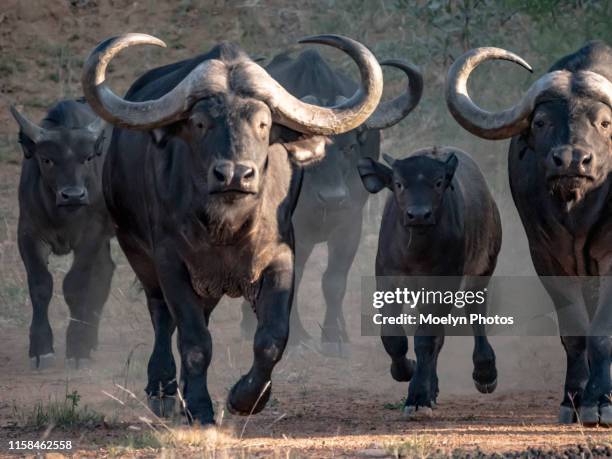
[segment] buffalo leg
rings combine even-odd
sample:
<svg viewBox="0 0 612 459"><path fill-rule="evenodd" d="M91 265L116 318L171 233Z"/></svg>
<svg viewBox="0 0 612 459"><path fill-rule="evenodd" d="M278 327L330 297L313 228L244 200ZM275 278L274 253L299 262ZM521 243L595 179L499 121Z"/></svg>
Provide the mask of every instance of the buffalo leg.
<svg viewBox="0 0 612 459"><path fill-rule="evenodd" d="M271 376L273 368L281 360L289 335L290 312L293 292L293 270L288 261L278 266L268 268L263 275L261 291L255 301L258 314L258 326L255 334L253 347L254 355L253 364L249 372L241 377L231 390L227 402L228 410L232 413L243 415L260 412L265 406L271 394Z"/></svg>
<svg viewBox="0 0 612 459"><path fill-rule="evenodd" d="M322 348L326 354L337 356L342 355L341 345L349 340L342 308L346 290L348 275L356 254L361 236L361 223L357 222L349 228L340 228L336 230L328 242L328 266L323 276L322 287L326 303L326 311L321 336Z"/></svg>
<svg viewBox="0 0 612 459"><path fill-rule="evenodd" d="M53 291L53 279L47 267L47 263L50 250L48 246L30 236L19 232L18 238L19 251L25 266L29 291L33 309L32 320L30 328L30 339L29 356L31 360L32 367L42 369L52 365L54 360L53 336L48 317L48 309Z"/></svg>
<svg viewBox="0 0 612 459"><path fill-rule="evenodd" d="M566 353L567 363L563 399L561 405L559 419L561 423L573 423L576 419L576 412L581 407L584 390L589 377L589 369L586 351L586 336L588 329L589 318L584 303L579 279L567 277L562 278L540 277L541 281L547 290L554 304L557 314L562 343Z"/></svg>
<svg viewBox="0 0 612 459"><path fill-rule="evenodd" d="M177 389L176 372L176 366L172 350L172 338L175 328L175 324L161 293L161 291L151 293L147 292L147 303L155 335L153 351L149 359L147 368L148 382L145 391L148 397L150 407L157 416L167 416L173 413Z"/></svg>
<svg viewBox="0 0 612 459"><path fill-rule="evenodd" d="M472 327L474 339L474 346L472 358L474 367L472 376L475 386L480 393L492 393L495 389L497 385L497 380L496 357L493 349L489 342L484 325L477 321L472 323ZM489 282L490 276L480 276L478 277L470 277L466 279L465 291L470 291L476 293L485 289ZM477 314L485 317L487 313L487 299L485 294L485 300L481 303L475 302L465 307L465 313L468 318L472 314Z"/></svg>
<svg viewBox="0 0 612 459"><path fill-rule="evenodd" d="M594 423L597 417L602 425L612 426L612 388L610 374L610 367L612 355L612 344L610 336L612 335L612 311L609 303L612 293L612 282L610 277L601 277L601 293L599 297L599 303L591 322L586 342L587 353L590 372L589 378L584 393L580 414L582 422L586 424Z"/></svg>
<svg viewBox="0 0 612 459"><path fill-rule="evenodd" d="M295 275L293 303L291 314L291 325L289 341L288 345L298 345L301 343L310 341L311 337L304 327L300 317L298 305L298 291L304 271L305 265L314 247L312 244L301 244L297 243L295 257ZM241 332L243 339L252 339L254 335L257 325L257 315L253 313L253 307L249 301L243 301L242 306L242 311Z"/></svg>
<svg viewBox="0 0 612 459"><path fill-rule="evenodd" d="M171 415L174 410L177 389L175 360L172 351L172 337L176 326L162 293L156 271L153 267L154 263L142 249L142 245L122 231L117 230L117 239L131 266L143 287L146 297L149 312L154 331L154 346L147 365L148 382L145 391L148 397L149 406L154 413L159 416Z"/></svg>
<svg viewBox="0 0 612 459"><path fill-rule="evenodd" d="M208 298L204 300L196 294L192 287L190 275L186 267L173 250L160 247L158 252L160 284L170 312L175 321L178 331L178 338L184 384L184 397L186 404L186 414L190 422L196 421L202 424L209 424L214 423L214 415L213 408L207 385L207 374L212 356L212 339L207 324L206 317L218 302L220 298Z"/></svg>
<svg viewBox="0 0 612 459"><path fill-rule="evenodd" d="M312 340L311 336L306 330L300 317L298 301L298 292L304 273L306 263L310 256L314 248L314 244L304 244L296 243L295 254L295 277L293 295L293 302L290 319L291 327L290 325L289 345L297 345L303 342L308 342Z"/></svg>
<svg viewBox="0 0 612 459"><path fill-rule="evenodd" d="M256 316L254 313L251 303L245 300L241 303L241 312L242 316L240 326L241 333L242 339L248 340L252 338L254 334L257 324Z"/></svg>
<svg viewBox="0 0 612 459"><path fill-rule="evenodd" d="M433 370L431 378L431 390L430 394L432 404L432 408L436 406L439 393L439 380L437 371L438 365L439 350L435 357L433 366ZM442 345L439 349L441 350Z"/></svg>
<svg viewBox="0 0 612 459"><path fill-rule="evenodd" d="M432 404L437 394L432 393L433 382L436 375L436 363L438 355L444 342L444 327L440 325L427 325L418 327L414 338L416 359L416 369L409 386L408 395L404 409L405 416L411 416L420 410L427 414L431 413Z"/></svg>
<svg viewBox="0 0 612 459"><path fill-rule="evenodd" d="M110 241L106 240L94 250L75 250L74 263L64 279L63 287L64 297L70 309L71 319L67 330L66 347L66 359L70 362L74 361L76 367L82 366L90 357L91 351L97 347L98 341L98 331L101 312L109 294L112 277L115 266L110 255Z"/></svg>
<svg viewBox="0 0 612 459"><path fill-rule="evenodd" d="M401 382L407 382L411 380L416 365L415 361L407 358L408 348L408 339L405 335L405 331L401 325L384 323L381 327L381 339L385 350L391 359L390 373L394 380ZM384 317L392 316L397 317L402 313L402 305L388 304L383 307L382 312ZM384 290L379 284L376 289L382 291Z"/></svg>

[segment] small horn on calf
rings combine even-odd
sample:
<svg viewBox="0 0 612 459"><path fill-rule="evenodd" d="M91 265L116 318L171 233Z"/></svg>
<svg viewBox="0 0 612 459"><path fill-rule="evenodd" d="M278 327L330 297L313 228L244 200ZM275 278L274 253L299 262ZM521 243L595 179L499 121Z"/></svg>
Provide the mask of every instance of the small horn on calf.
<svg viewBox="0 0 612 459"><path fill-rule="evenodd" d="M19 125L22 132L31 140L35 143L39 142L44 139L47 135L47 131L33 122L28 119L27 117L20 113L14 105L10 105L10 111L12 115L15 119Z"/></svg>
<svg viewBox="0 0 612 459"><path fill-rule="evenodd" d="M490 112L482 109L473 102L467 91L467 82L472 71L482 63L488 60L499 59L514 62L532 72L528 63L515 54L499 48L487 47L476 48L467 52L457 59L449 69L446 82L446 99L449 110L458 123L471 133L487 139L502 139L511 137L519 133L528 127L528 119L534 108L538 96L549 89L564 93L570 92L572 73L563 70L547 73L531 85L528 91L518 103L509 109L497 112Z"/></svg>
<svg viewBox="0 0 612 459"><path fill-rule="evenodd" d="M372 129L383 129L388 128L396 124L406 117L418 104L423 94L423 77L419 69L407 62L400 60L384 60L379 65L393 67L403 71L408 76L408 84L405 92L391 101L381 103L376 110L365 123L367 128Z"/></svg>

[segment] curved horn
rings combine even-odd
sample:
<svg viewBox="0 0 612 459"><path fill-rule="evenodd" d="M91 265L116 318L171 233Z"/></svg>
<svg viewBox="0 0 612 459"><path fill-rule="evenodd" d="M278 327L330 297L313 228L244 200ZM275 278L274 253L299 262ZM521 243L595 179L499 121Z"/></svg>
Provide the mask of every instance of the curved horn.
<svg viewBox="0 0 612 459"><path fill-rule="evenodd" d="M597 73L589 71L579 71L574 75L575 79L572 86L573 91L588 96L592 97L604 103L612 109L612 82L605 77Z"/></svg>
<svg viewBox="0 0 612 459"><path fill-rule="evenodd" d="M262 68L253 62L245 63L238 71L234 71L232 82L245 92L266 102L271 109L276 122L302 133L311 134L330 135L344 133L359 126L374 112L382 96L383 84L382 71L374 55L363 45L349 38L338 35L320 35L299 40L300 43L312 43L325 44L340 49L348 54L356 63L360 71L362 86L353 96L343 103L329 107L321 107L303 102L289 93Z"/></svg>
<svg viewBox="0 0 612 459"><path fill-rule="evenodd" d="M46 135L46 130L36 124L20 113L14 105L10 105L10 111L12 115L15 119L19 125L22 132L31 140L35 143L37 143L44 139Z"/></svg>
<svg viewBox="0 0 612 459"><path fill-rule="evenodd" d="M112 58L122 50L133 45L150 44L162 47L166 46L164 42L150 35L134 33L130 33L108 39L100 43L92 52L85 63L82 75L82 84L85 97L92 108L101 118L117 126L141 130L149 130L169 124L183 118L194 101L217 89L223 90L227 87L225 65L217 60L208 60L199 65L171 91L156 100L140 102L127 101L113 93L104 81L107 67Z"/></svg>
<svg viewBox="0 0 612 459"><path fill-rule="evenodd" d="M398 123L410 113L418 104L423 93L423 77L419 69L406 61L398 60L386 60L379 63L381 65L393 67L403 71L408 78L408 83L406 91L401 95L390 101L381 103L376 110L365 123L368 129L383 129L388 128Z"/></svg>
<svg viewBox="0 0 612 459"><path fill-rule="evenodd" d="M467 90L467 81L472 71L479 65L487 60L496 59L506 60L517 63L531 72L532 70L528 63L515 54L499 48L487 47L476 48L467 52L455 61L449 70L446 83L446 99L449 110L458 123L471 133L486 139L502 139L511 137L519 133L528 127L528 119L534 108L536 100L539 94L552 89L562 92L570 91L571 75L568 71L555 71L546 74L532 84L528 91L518 103L509 109L497 112L490 112L482 109L475 104L470 97Z"/></svg>

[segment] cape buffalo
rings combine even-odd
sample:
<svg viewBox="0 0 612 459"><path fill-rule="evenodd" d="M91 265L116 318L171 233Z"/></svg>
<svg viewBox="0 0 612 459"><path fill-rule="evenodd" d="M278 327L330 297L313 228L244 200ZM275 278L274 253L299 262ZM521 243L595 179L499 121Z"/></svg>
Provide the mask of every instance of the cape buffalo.
<svg viewBox="0 0 612 459"><path fill-rule="evenodd" d="M63 293L70 310L71 319L67 329L66 346L66 359L77 367L86 365L92 350L97 348L99 318L109 292L114 266L110 253L110 240L113 235L113 228L102 197L101 176L105 153L104 123L83 100L64 100L55 104L39 125L29 120L13 106L11 112L20 127L19 138L24 156L19 188L18 245L26 270L33 311L30 333L29 355L34 368L46 368L54 363L53 337L48 318L48 307L53 291L53 279L47 267L49 253L59 255L74 254L73 263L63 282Z"/></svg>
<svg viewBox="0 0 612 459"><path fill-rule="evenodd" d="M326 147L327 153L321 161L305 170L302 190L293 218L296 243L296 291L293 298L295 303L304 267L316 244L326 243L328 248L328 264L322 278L322 288L326 304L326 311L321 331L321 350L328 355L341 355L347 350L340 345L348 341L342 305L345 294L348 273L355 257L361 237L363 209L368 197L360 182L356 167L359 159L364 157L379 158L381 130L397 124L417 106L423 92L423 79L419 71L409 64L398 60L388 60L380 63L401 70L409 77L409 86L405 93L390 101L380 105L376 111L364 124L346 133L334 136ZM314 104L328 106L340 103L352 95L359 85L339 71L334 71L316 50L306 50L293 59L286 53L276 56L265 69L293 95ZM291 316L291 341L296 342L306 341L310 339L299 318L298 309L294 303ZM246 304L243 308L243 334L251 337L256 323Z"/></svg>
<svg viewBox="0 0 612 459"><path fill-rule="evenodd" d="M212 351L208 322L210 314L223 295L247 298L257 315L258 323L254 339L252 368L231 389L227 402L229 412L247 415L261 411L269 398L272 369L281 358L287 341L293 289L294 243L291 215L298 198L302 174L300 166L324 155L325 136L355 129L375 111L382 93L382 72L374 56L363 45L345 37L327 34L306 39L302 43L323 43L343 50L358 64L363 85L346 102L327 108L306 104L290 94L236 45L220 44L207 53L188 60L150 71L134 83L124 99L115 95L104 83L107 64L121 49L138 44L165 45L156 38L141 34L128 34L106 40L96 47L84 66L82 81L85 95L97 114L115 126L103 175L104 197L116 227L118 240L144 288L155 333L155 343L149 363L147 392L153 409L159 412L171 407L177 390L175 365L171 350L171 338L176 326L182 365L183 393L188 419L213 424L213 409L207 386L207 373Z"/></svg>
<svg viewBox="0 0 612 459"><path fill-rule="evenodd" d="M509 177L512 194L526 232L534 265L557 310L561 339L567 355L567 368L564 393L559 420L563 423L574 422L577 410L583 424L612 424L610 372L612 321L612 284L609 277L612 273L612 223L609 173L612 169L612 49L602 42L590 42L579 50L557 61L548 72L535 82L517 105L503 112L491 113L480 109L467 94L467 81L472 71L482 62L493 59L502 59L514 62L530 70L528 64L515 54L496 48L479 48L470 51L457 60L449 70L447 85L447 103L452 114L463 127L477 136L489 139L513 138L509 150ZM594 279L599 285L599 291L588 286ZM579 276L595 276L586 283Z"/></svg>
<svg viewBox="0 0 612 459"><path fill-rule="evenodd" d="M377 290L386 291L395 280L387 276L451 276L447 287L476 293L485 289L494 270L501 245L501 222L497 206L477 165L467 153L451 147L438 148L434 147L416 151L404 159L395 160L387 155L383 155L388 167L369 158L360 160L359 171L365 188L372 194L386 188L393 192L386 202L381 223L376 261ZM401 325L383 325L381 332L382 342L391 359L391 376L398 381L411 381L403 413L410 416L419 410L429 412L438 394L437 359L444 341L444 325L418 324L414 338L416 365L406 358L408 342ZM473 355L473 379L478 390L483 393L491 393L497 385L497 374L494 351L489 343L482 325L475 323L473 327L475 343ZM485 315L487 307L486 301L465 307L471 313ZM383 314L398 315L397 305L387 305ZM448 305L442 313L447 315L452 305ZM432 290L440 286L433 279Z"/></svg>

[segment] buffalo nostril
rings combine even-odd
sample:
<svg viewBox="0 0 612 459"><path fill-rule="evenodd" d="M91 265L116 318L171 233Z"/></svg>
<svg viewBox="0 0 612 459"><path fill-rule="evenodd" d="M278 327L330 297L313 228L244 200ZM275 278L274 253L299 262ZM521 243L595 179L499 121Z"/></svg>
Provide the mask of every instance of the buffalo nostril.
<svg viewBox="0 0 612 459"><path fill-rule="evenodd" d="M412 220L413 218L414 220L414 214L410 213L412 212L407 212L407 217Z"/></svg>
<svg viewBox="0 0 612 459"><path fill-rule="evenodd" d="M213 174L216 180L217 180L220 182L225 182L226 180L226 176L224 172L218 168L216 168L213 170Z"/></svg>
<svg viewBox="0 0 612 459"><path fill-rule="evenodd" d="M84 198L86 193L84 189L80 190L62 190L60 193L62 197L63 198L67 200L70 199L82 199Z"/></svg>
<svg viewBox="0 0 612 459"><path fill-rule="evenodd" d="M424 216L425 219L429 219L430 218L432 214L431 211L429 211L425 213Z"/></svg>
<svg viewBox="0 0 612 459"><path fill-rule="evenodd" d="M553 155L553 161L557 167L561 167L563 165L563 161L562 160L558 155L554 154Z"/></svg>
<svg viewBox="0 0 612 459"><path fill-rule="evenodd" d="M592 156L590 153L583 158L581 163L584 165L589 165L592 160Z"/></svg>
<svg viewBox="0 0 612 459"><path fill-rule="evenodd" d="M255 171L253 168L248 168L244 173L243 175L243 179L248 180L253 179L255 176Z"/></svg>

